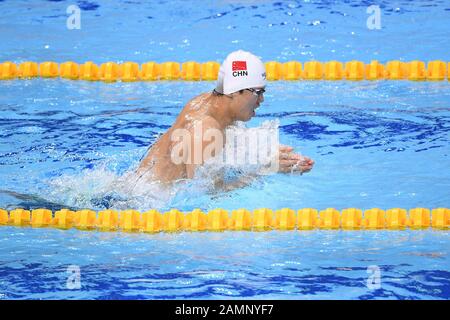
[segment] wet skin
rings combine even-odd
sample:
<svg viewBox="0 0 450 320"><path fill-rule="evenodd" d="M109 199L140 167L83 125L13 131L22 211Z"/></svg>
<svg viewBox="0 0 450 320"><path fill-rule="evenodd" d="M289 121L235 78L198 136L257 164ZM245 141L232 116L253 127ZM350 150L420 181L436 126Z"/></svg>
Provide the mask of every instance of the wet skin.
<svg viewBox="0 0 450 320"><path fill-rule="evenodd" d="M224 135L225 129L236 121L248 121L255 115L255 111L264 100L263 94L258 95L248 90L244 90L228 95L219 95L211 93L204 93L190 100L183 109L172 126L153 145L146 156L141 162L136 172L138 175L147 179L158 180L164 183L168 183L180 179L193 178L197 166L202 164L177 164L172 161L171 156L172 149L178 142L171 139L172 135L176 129L187 129L194 137L194 128L200 124L204 134L207 129L217 129ZM314 164L313 160L307 157L293 152L293 148L289 146L280 146L279 151L279 172L287 173L294 172L299 172L303 173L311 170ZM209 142L205 142L202 146L203 150ZM204 157L203 162L207 160Z"/></svg>

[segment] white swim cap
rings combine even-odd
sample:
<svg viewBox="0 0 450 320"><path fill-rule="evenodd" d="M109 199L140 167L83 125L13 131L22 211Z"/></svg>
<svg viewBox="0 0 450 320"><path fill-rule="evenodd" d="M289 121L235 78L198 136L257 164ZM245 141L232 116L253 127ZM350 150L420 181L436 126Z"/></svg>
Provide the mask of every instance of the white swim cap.
<svg viewBox="0 0 450 320"><path fill-rule="evenodd" d="M223 94L230 94L238 91L244 89L258 87L262 87L266 85L266 73L264 64L260 59L251 53L241 50L232 52L228 55L220 67L217 82L216 91Z"/></svg>

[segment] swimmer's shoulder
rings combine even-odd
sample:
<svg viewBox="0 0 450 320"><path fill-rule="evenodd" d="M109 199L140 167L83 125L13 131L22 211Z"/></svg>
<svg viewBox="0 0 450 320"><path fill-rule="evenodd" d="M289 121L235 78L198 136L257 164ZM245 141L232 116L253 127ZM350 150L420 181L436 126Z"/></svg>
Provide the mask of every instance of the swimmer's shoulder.
<svg viewBox="0 0 450 320"><path fill-rule="evenodd" d="M208 99L211 97L211 93L204 93L197 96L192 99L186 104L186 107L183 111L181 115L184 121L184 124L190 126L194 124L198 121L201 121L203 128L220 128L220 125L217 120L206 112L207 106L209 103Z"/></svg>
<svg viewBox="0 0 450 320"><path fill-rule="evenodd" d="M204 103L206 103L208 98L211 97L211 93L207 92L196 96L187 102L186 105L187 106L195 108L195 107L199 107Z"/></svg>
<svg viewBox="0 0 450 320"><path fill-rule="evenodd" d="M199 115L191 117L188 116L186 120L189 120L185 123L185 127L186 129L195 130L193 129L199 126L201 127L203 131L210 129L220 129L220 125L218 121L214 118L212 116L205 114L201 114L203 115Z"/></svg>
<svg viewBox="0 0 450 320"><path fill-rule="evenodd" d="M220 128L220 125L218 121L213 117L209 115L205 115L202 120L202 122L205 128L213 128L217 129Z"/></svg>

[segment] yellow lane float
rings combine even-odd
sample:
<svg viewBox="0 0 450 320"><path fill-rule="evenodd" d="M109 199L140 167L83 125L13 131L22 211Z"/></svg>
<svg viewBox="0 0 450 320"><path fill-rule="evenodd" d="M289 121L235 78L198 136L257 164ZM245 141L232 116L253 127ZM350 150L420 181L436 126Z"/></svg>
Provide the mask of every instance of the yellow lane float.
<svg viewBox="0 0 450 320"><path fill-rule="evenodd" d="M130 61L119 63L110 61L98 65L91 61L79 64L72 61L68 61L60 63L49 61L39 63L28 61L17 64L10 61L0 62L0 80L27 79L39 76L45 78L54 78L58 77L67 79L110 82L121 81L127 82L140 81L174 80L195 81L216 81L221 63L214 61L203 62L187 61L182 63L171 61L159 63L151 61L140 64ZM436 60L427 62L415 60L411 61L392 60L383 64L375 59L366 64L362 61L353 60L345 62L335 61L322 62L318 61L291 61L285 62L271 61L265 62L266 74L266 79L270 81L285 80L349 80L353 81L370 80L384 80L442 81L448 78L448 71L450 67L450 62Z"/></svg>
<svg viewBox="0 0 450 320"><path fill-rule="evenodd" d="M62 209L52 213L50 209L41 208L30 211L20 208L9 211L0 208L0 226L27 226L35 228L50 227L64 229L76 228L82 230L114 231L131 232L146 232L151 233L162 232L201 231L237 231L302 230L324 229L335 230L379 230L383 229L398 230L409 228L414 230L431 228L448 230L450 226L450 209L446 208L413 208L409 210L401 208L391 208L386 211L378 208L363 210L356 208L347 208L340 211L334 208L328 208L319 211L313 208L305 208L296 210L289 208L274 210L267 208L260 208L252 211L244 208L229 211L219 208L213 209L206 213L197 208L186 213L175 209L162 213L153 209L142 213L133 209L120 211L110 210L102 210L97 212L87 209L72 211L68 209Z"/></svg>

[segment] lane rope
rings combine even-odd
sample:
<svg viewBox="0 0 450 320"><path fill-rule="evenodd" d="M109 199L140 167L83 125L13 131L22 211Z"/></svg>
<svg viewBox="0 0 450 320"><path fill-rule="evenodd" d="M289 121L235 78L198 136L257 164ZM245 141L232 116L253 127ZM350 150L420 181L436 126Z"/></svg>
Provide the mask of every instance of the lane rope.
<svg viewBox="0 0 450 320"><path fill-rule="evenodd" d="M74 80L79 80L113 82L120 81L128 82L137 81L177 80L194 81L216 81L220 65L217 61L202 62L188 61L183 63L175 62L170 62L157 63L152 61L144 63L128 62L119 63L113 62L106 62L98 65L90 61L80 64L70 61L60 63L49 61L39 63L28 61L17 64L13 62L7 61L0 64L0 80L27 79L38 77L45 78L53 78L57 77ZM437 60L426 62L417 60L408 62L394 60L383 64L375 60L368 63L354 60L349 62L330 61L326 62L310 61L302 63L298 61L291 61L283 63L275 61L266 62L266 78L271 81L282 80L384 80L442 81L448 78L448 70L450 70L450 62Z"/></svg>
<svg viewBox="0 0 450 320"><path fill-rule="evenodd" d="M333 208L328 208L319 211L313 208L294 209L284 208L277 210L262 208L251 211L246 209L237 209L230 212L219 208L211 210L207 213L199 209L188 212L182 212L176 209L162 213L153 209L142 213L133 209L123 211L109 210L95 211L87 209L72 211L68 209L62 209L55 212L44 208L29 210L19 208L9 211L0 209L0 225L7 226L28 227L50 227L64 229L76 228L86 230L136 232L147 232L152 233L159 232L244 230L253 231L286 230L334 229L353 230L390 229L423 229L430 228L448 230L450 226L450 209L446 208L415 208L408 210L401 208L393 208L386 210L374 208L363 211L357 208L349 208L339 211Z"/></svg>

